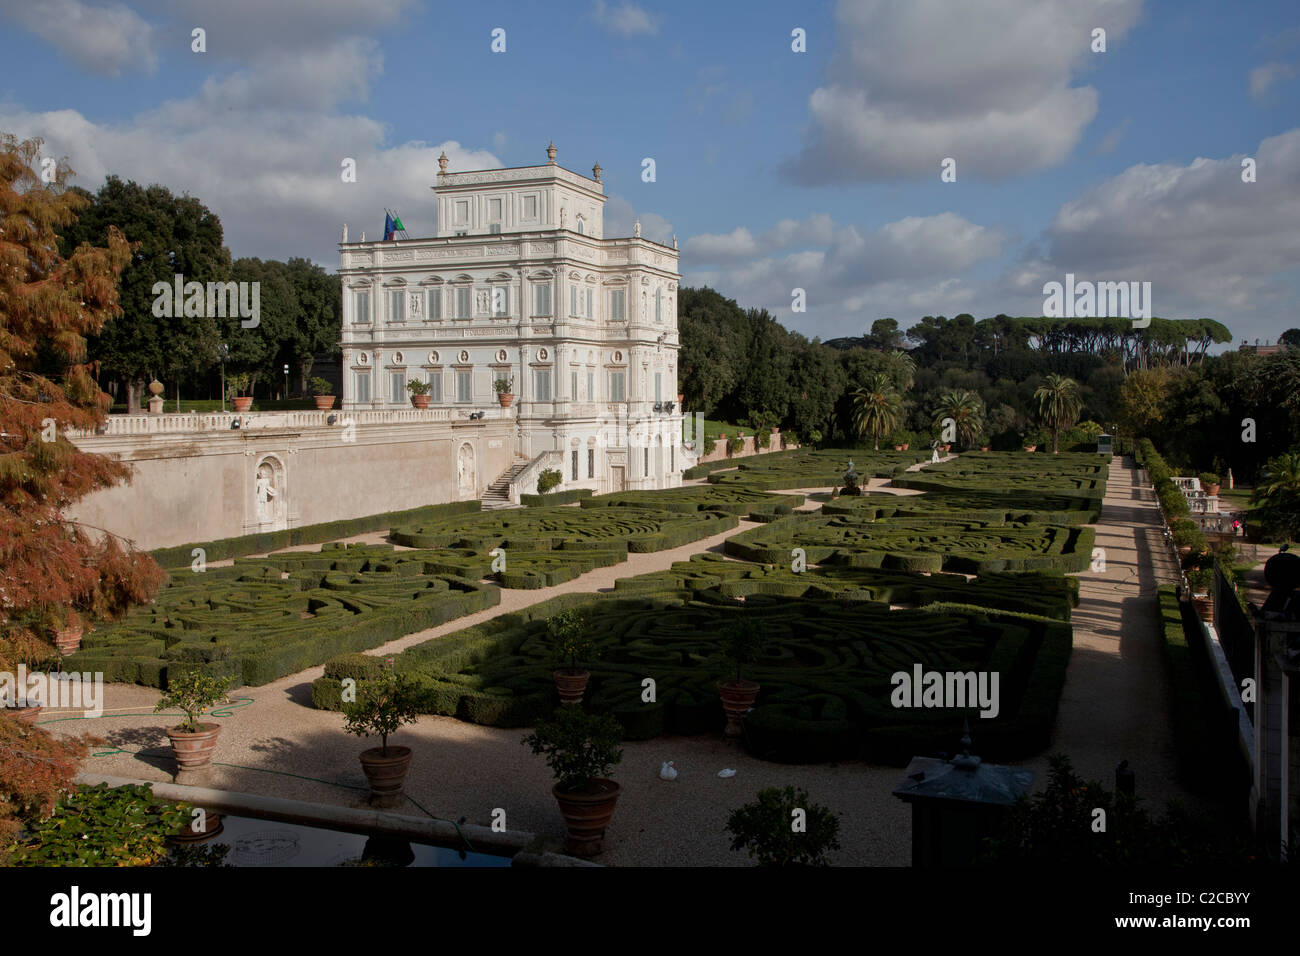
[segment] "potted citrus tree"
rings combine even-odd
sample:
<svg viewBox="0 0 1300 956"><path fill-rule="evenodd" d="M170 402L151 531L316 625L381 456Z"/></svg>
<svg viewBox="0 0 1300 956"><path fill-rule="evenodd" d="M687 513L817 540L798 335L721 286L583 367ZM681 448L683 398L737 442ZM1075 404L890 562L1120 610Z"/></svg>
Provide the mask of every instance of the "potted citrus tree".
<svg viewBox="0 0 1300 956"><path fill-rule="evenodd" d="M824 807L811 803L807 792L788 787L782 789L766 788L758 792L756 800L735 810L730 815L725 829L733 836L731 850L745 849L760 867L794 866L801 867L828 865L827 852L841 848L838 840L839 820L833 812ZM796 829L792 821L799 816L798 811L802 811L803 829Z"/></svg>
<svg viewBox="0 0 1300 956"><path fill-rule="evenodd" d="M313 376L309 382L309 389L313 395L316 408L323 411L332 409L335 399L332 393L332 383L320 376Z"/></svg>
<svg viewBox="0 0 1300 956"><path fill-rule="evenodd" d="M757 661L762 644L762 633L758 625L738 620L727 626L721 634L721 651L734 668L735 677L720 680L717 685L727 719L725 736L736 737L742 734L744 717L752 709L760 689L759 683L743 678L743 666Z"/></svg>
<svg viewBox="0 0 1300 956"><path fill-rule="evenodd" d="M1187 576L1190 592L1191 601L1199 617L1207 623L1213 623L1214 607L1214 600L1212 594L1214 572L1212 567L1198 567L1187 572Z"/></svg>
<svg viewBox="0 0 1300 956"><path fill-rule="evenodd" d="M420 409L427 409L430 403L430 397L431 387L429 382L413 379L407 382L406 388L410 394L413 407Z"/></svg>
<svg viewBox="0 0 1300 956"><path fill-rule="evenodd" d="M235 412L245 412L250 409L253 399L250 391L252 379L250 373L244 372L230 374L227 379L228 390Z"/></svg>
<svg viewBox="0 0 1300 956"><path fill-rule="evenodd" d="M513 387L513 377L499 377L494 380L493 387L498 399L500 406L504 408L510 407L515 397L511 390Z"/></svg>
<svg viewBox="0 0 1300 956"><path fill-rule="evenodd" d="M567 847L570 852L583 858L601 853L604 835L612 816L622 786L606 776L622 758L621 742L622 726L611 715L594 716L579 707L562 707L556 710L551 719L541 723L522 742L531 748L534 754L544 754L556 780L552 791L566 824L568 834Z"/></svg>
<svg viewBox="0 0 1300 956"><path fill-rule="evenodd" d="M413 722L418 715L407 678L397 676L390 666L378 677L360 681L356 687L356 700L344 704L343 710L347 732L361 737L379 736L382 745L362 751L360 760L371 789L370 804L380 807L394 807L402 802L404 780L410 766L412 751L408 746L388 746L388 737L403 725Z"/></svg>
<svg viewBox="0 0 1300 956"><path fill-rule="evenodd" d="M569 609L554 615L546 622L546 634L554 657L559 665L553 675L562 705L577 705L581 703L591 673L579 666L579 661L589 655L595 646L589 638L585 620L575 610Z"/></svg>
<svg viewBox="0 0 1300 956"><path fill-rule="evenodd" d="M166 690L155 706L155 713L175 707L184 713L185 718L179 725L166 729L180 773L198 770L209 765L221 730L221 724L201 722L200 718L218 702L223 700L233 678L208 676L197 670L178 671L169 667Z"/></svg>
<svg viewBox="0 0 1300 956"><path fill-rule="evenodd" d="M1218 496L1220 489L1220 476L1211 472L1206 472L1199 475L1199 481L1205 494L1209 496Z"/></svg>

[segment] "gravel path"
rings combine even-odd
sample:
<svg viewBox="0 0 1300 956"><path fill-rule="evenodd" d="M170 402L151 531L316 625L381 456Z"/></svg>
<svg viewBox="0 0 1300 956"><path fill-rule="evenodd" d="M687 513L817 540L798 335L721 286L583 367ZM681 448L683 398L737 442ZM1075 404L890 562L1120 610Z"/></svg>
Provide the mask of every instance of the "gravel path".
<svg viewBox="0 0 1300 956"><path fill-rule="evenodd" d="M614 865L747 865L747 858L731 850L723 828L729 812L766 786L798 785L841 816L841 850L832 857L840 865L907 866L910 860L910 809L891 795L902 771L853 761L837 765L788 766L754 760L735 742L706 735L627 742L616 776L624 789L599 862ZM1107 572L1083 574L1082 605L1076 612L1075 646L1056 729L1056 748L1069 753L1083 774L1111 783L1114 764L1127 757L1137 770L1139 791L1153 801L1181 795L1173 780L1166 681L1149 613L1155 584L1150 562L1162 559L1155 506L1130 469L1116 460L1097 539L1107 553ZM370 743L345 735L341 716L309 707L309 683L323 672L317 667L263 686L238 690L235 697L252 701L220 718L223 730L215 765L203 785L345 806L364 806L365 784L356 755ZM406 792L433 814L489 826L494 808L505 808L507 826L563 840L563 824L550 793L551 777L543 762L519 743L525 731L483 727L443 717L424 716L393 739L416 750ZM57 733L95 732L110 742L99 750L130 751L89 758L86 770L148 780L169 781L173 766L163 728L173 722L151 713L158 691L132 685L108 685L104 719L57 721L57 712L43 712L45 727ZM630 555L628 561L546 590L503 590L500 606L397 640L371 652L382 656L565 592L609 591L617 578L659 570L704 550L719 552L731 531L669 551ZM657 779L662 761L674 760L680 775L673 783ZM1045 781L1046 757L1028 762L1039 786ZM716 776L723 767L738 771L731 779ZM382 533L348 539L379 541Z"/></svg>

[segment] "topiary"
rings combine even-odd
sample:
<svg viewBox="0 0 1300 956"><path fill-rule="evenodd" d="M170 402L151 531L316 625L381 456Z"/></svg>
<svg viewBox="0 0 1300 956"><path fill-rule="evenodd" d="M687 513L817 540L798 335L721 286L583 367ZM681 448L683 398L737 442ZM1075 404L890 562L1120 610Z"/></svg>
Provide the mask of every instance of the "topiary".
<svg viewBox="0 0 1300 956"><path fill-rule="evenodd" d="M812 803L804 790L787 787L783 789L766 788L758 792L756 800L730 813L726 829L733 837L731 848L735 850L746 849L750 857L757 859L759 866L828 866L827 852L841 848L838 841L839 819L830 809Z"/></svg>
<svg viewBox="0 0 1300 956"><path fill-rule="evenodd" d="M537 484L538 493L544 494L559 486L562 481L562 473L556 469L545 469L540 473Z"/></svg>

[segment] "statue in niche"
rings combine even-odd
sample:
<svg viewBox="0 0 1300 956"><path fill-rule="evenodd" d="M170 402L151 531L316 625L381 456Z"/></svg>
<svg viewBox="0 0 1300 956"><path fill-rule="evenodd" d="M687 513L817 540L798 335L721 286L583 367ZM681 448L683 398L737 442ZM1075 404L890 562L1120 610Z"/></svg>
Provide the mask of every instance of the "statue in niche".
<svg viewBox="0 0 1300 956"><path fill-rule="evenodd" d="M458 477L458 490L461 495L470 496L474 495L474 457L472 448L468 445L462 445L458 453L457 469Z"/></svg>
<svg viewBox="0 0 1300 956"><path fill-rule="evenodd" d="M263 462L258 469L255 482L255 495L257 503L258 517L260 521L271 521L273 517L272 499L277 498L277 490L274 484L274 470L269 462Z"/></svg>

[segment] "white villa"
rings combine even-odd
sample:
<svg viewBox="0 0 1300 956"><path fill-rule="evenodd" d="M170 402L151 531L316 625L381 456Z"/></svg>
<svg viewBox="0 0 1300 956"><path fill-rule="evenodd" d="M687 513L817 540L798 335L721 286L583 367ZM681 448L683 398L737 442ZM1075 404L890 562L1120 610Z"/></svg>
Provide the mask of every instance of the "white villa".
<svg viewBox="0 0 1300 956"><path fill-rule="evenodd" d="M597 492L678 486L685 467L677 386L677 249L641 238L639 222L630 238L606 238L603 219L604 194L599 163L590 178L557 165L552 143L546 165L449 173L444 152L435 186L438 232L431 238L349 242L345 225L341 244L343 411L410 409L409 381L429 382L431 410L443 409L450 422L513 415L515 464L497 480L511 484L512 496L535 489L537 475L546 467L561 470L564 488L590 488ZM514 400L508 412L501 410L496 391L507 383Z"/></svg>

